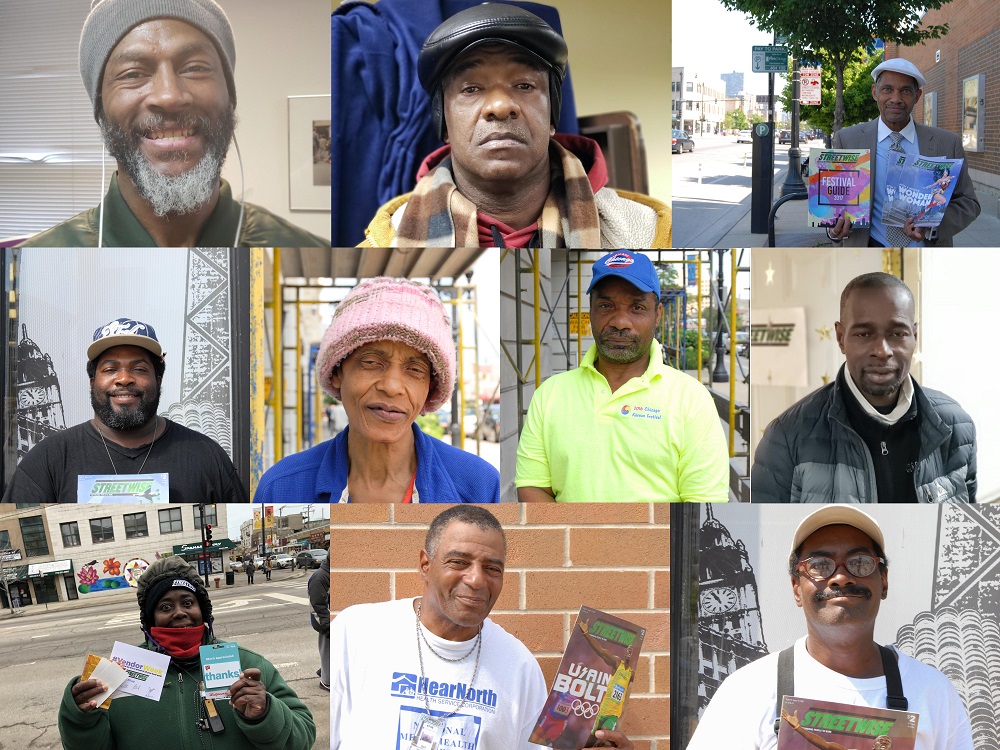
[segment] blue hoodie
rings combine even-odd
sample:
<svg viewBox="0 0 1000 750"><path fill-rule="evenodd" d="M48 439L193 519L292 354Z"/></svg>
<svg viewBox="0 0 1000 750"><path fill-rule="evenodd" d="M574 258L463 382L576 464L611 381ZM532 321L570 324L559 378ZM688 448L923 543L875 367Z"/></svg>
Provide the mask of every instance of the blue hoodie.
<svg viewBox="0 0 1000 750"><path fill-rule="evenodd" d="M499 472L483 459L425 434L414 423L412 427L417 457L416 492L420 503L498 503L500 491ZM305 451L285 457L265 472L255 492L254 502L273 503L338 503L347 485L348 475L348 427L332 439Z"/></svg>

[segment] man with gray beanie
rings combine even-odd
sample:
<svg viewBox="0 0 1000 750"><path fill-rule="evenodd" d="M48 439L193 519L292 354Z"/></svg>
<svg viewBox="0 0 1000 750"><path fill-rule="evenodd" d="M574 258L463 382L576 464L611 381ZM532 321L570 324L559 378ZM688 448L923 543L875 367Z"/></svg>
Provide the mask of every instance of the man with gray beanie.
<svg viewBox="0 0 1000 750"><path fill-rule="evenodd" d="M914 64L902 58L894 58L883 62L873 69L872 95L878 105L880 116L874 120L845 128L834 134L832 147L842 149L871 149L871 190L872 200L870 229L853 229L845 213L835 226L826 230L831 239L855 247L952 246L954 236L970 224L980 214L980 206L968 170L968 160L963 165L951 199L940 226L932 228L914 227L912 219L902 227L885 226L882 222L882 211L887 198L887 177L890 152L966 159L961 137L949 131L915 123L910 114L920 99L925 79Z"/></svg>
<svg viewBox="0 0 1000 750"><path fill-rule="evenodd" d="M80 71L108 152L119 162L101 204L27 240L24 246L100 246L133 247L262 246L329 247L330 243L261 208L234 197L231 186L219 177L236 127L236 93L233 75L236 53L232 29L224 12L214 0L94 0L81 34L79 51Z"/></svg>
<svg viewBox="0 0 1000 750"><path fill-rule="evenodd" d="M441 138L448 145L428 155L418 172L416 189L381 206L366 232L367 244L377 247L523 247L618 248L670 247L671 240L670 211L664 203L647 196L608 188L608 169L599 145L590 138L555 133L560 111L562 83L569 63L566 41L547 22L527 10L502 3L488 2L466 9L445 20L427 38L417 60L418 79L431 98L431 110Z"/></svg>
<svg viewBox="0 0 1000 750"><path fill-rule="evenodd" d="M98 707L96 698L108 688L101 680L73 678L67 686L59 708L58 724L63 748L70 750L92 750L96 748L146 748L211 747L217 750L251 748L262 750L307 750L313 747L316 731L312 714L267 658L245 648L239 647L240 673L228 690L229 699L212 701L201 694L200 646L220 643L213 631L212 602L195 568L180 557L174 556L153 561L138 580L137 598L140 626L145 638L142 648L171 657L159 701L126 696L113 699L107 709Z"/></svg>

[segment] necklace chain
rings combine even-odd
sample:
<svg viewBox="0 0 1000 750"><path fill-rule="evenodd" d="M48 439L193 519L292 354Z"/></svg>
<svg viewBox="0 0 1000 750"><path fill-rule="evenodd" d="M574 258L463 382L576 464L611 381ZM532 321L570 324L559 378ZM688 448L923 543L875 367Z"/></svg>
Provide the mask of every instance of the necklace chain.
<svg viewBox="0 0 1000 750"><path fill-rule="evenodd" d="M137 473L135 474L141 474L145 464L148 459L155 442L158 418L154 415L152 437L147 453ZM113 470L117 477L119 474L112 458L109 447L101 429L97 424L95 426L100 435Z"/></svg>
<svg viewBox="0 0 1000 750"><path fill-rule="evenodd" d="M480 660L482 637L482 623L480 623L475 645L463 656L457 659L450 659L442 656L433 649L423 633L420 619L422 602L418 599L416 613L416 625L418 657L422 682L426 681L421 646L421 638L432 652L443 660L451 662L458 662L463 660L471 654L474 648L476 652L476 659L472 676L469 684L469 688L456 708L445 716L440 717L435 721L442 722L455 714L467 703L469 691L474 684L478 671ZM424 703L427 716L432 717L427 692L425 687L424 694Z"/></svg>

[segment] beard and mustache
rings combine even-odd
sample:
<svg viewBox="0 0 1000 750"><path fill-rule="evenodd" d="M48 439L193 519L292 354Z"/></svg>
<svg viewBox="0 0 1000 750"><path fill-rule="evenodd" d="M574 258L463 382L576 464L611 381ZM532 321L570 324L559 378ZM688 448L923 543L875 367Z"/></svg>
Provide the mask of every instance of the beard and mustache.
<svg viewBox="0 0 1000 750"><path fill-rule="evenodd" d="M595 337L595 342L600 356L607 361L619 364L629 364L638 360L649 352L650 340L643 341L642 337L622 333L613 328L609 327Z"/></svg>
<svg viewBox="0 0 1000 750"><path fill-rule="evenodd" d="M108 150L128 176L139 193L152 207L157 216L163 217L169 214L183 215L195 212L209 202L219 181L221 172L236 125L235 111L229 106L217 120L207 116L183 114L169 119L161 115L152 115L125 128L120 123L110 122L102 112L100 123L103 139ZM140 147L143 136L151 131L167 129L191 129L204 138L205 153L194 167L178 175L165 175L155 170L143 154ZM174 152L170 158L184 161L190 155L186 152Z"/></svg>
<svg viewBox="0 0 1000 750"><path fill-rule="evenodd" d="M129 431L136 430L147 424L150 419L156 417L160 396L159 386L154 384L147 392L134 387L119 387L106 392L100 392L92 385L91 392L91 402L97 418L109 428L120 431ZM133 407L123 406L115 407L111 400L113 396L126 394L138 397L140 401Z"/></svg>

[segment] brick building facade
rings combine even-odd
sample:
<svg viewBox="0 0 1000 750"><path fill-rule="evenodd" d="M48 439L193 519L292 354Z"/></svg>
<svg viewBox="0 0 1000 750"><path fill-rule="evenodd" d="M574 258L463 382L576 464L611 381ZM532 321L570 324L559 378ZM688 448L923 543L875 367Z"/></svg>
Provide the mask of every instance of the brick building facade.
<svg viewBox="0 0 1000 750"><path fill-rule="evenodd" d="M667 750L669 746L669 506L665 504L511 504L489 507L504 527L509 545L502 593L489 617L519 639L535 655L550 688L581 604L600 609L647 628L623 726L637 750ZM441 506L375 505L331 506L331 609L334 614L353 604L419 596L423 588L416 568L429 522L445 508Z"/></svg>
<svg viewBox="0 0 1000 750"><path fill-rule="evenodd" d="M1000 4L995 0L953 0L939 9L927 11L921 23L925 26L948 24L949 30L946 35L912 47L889 44L886 51L886 58L904 57L914 63L928 80L923 92L923 98L929 100L936 94L937 126L961 135L975 113L975 109L967 109L963 92L963 82L972 77L983 76L986 91L979 91L980 102L978 116L984 119L982 143L978 152L967 149L968 166L984 210L990 210L986 198L990 195L1000 198ZM925 120L925 100L915 107L913 115L916 122L928 124Z"/></svg>

